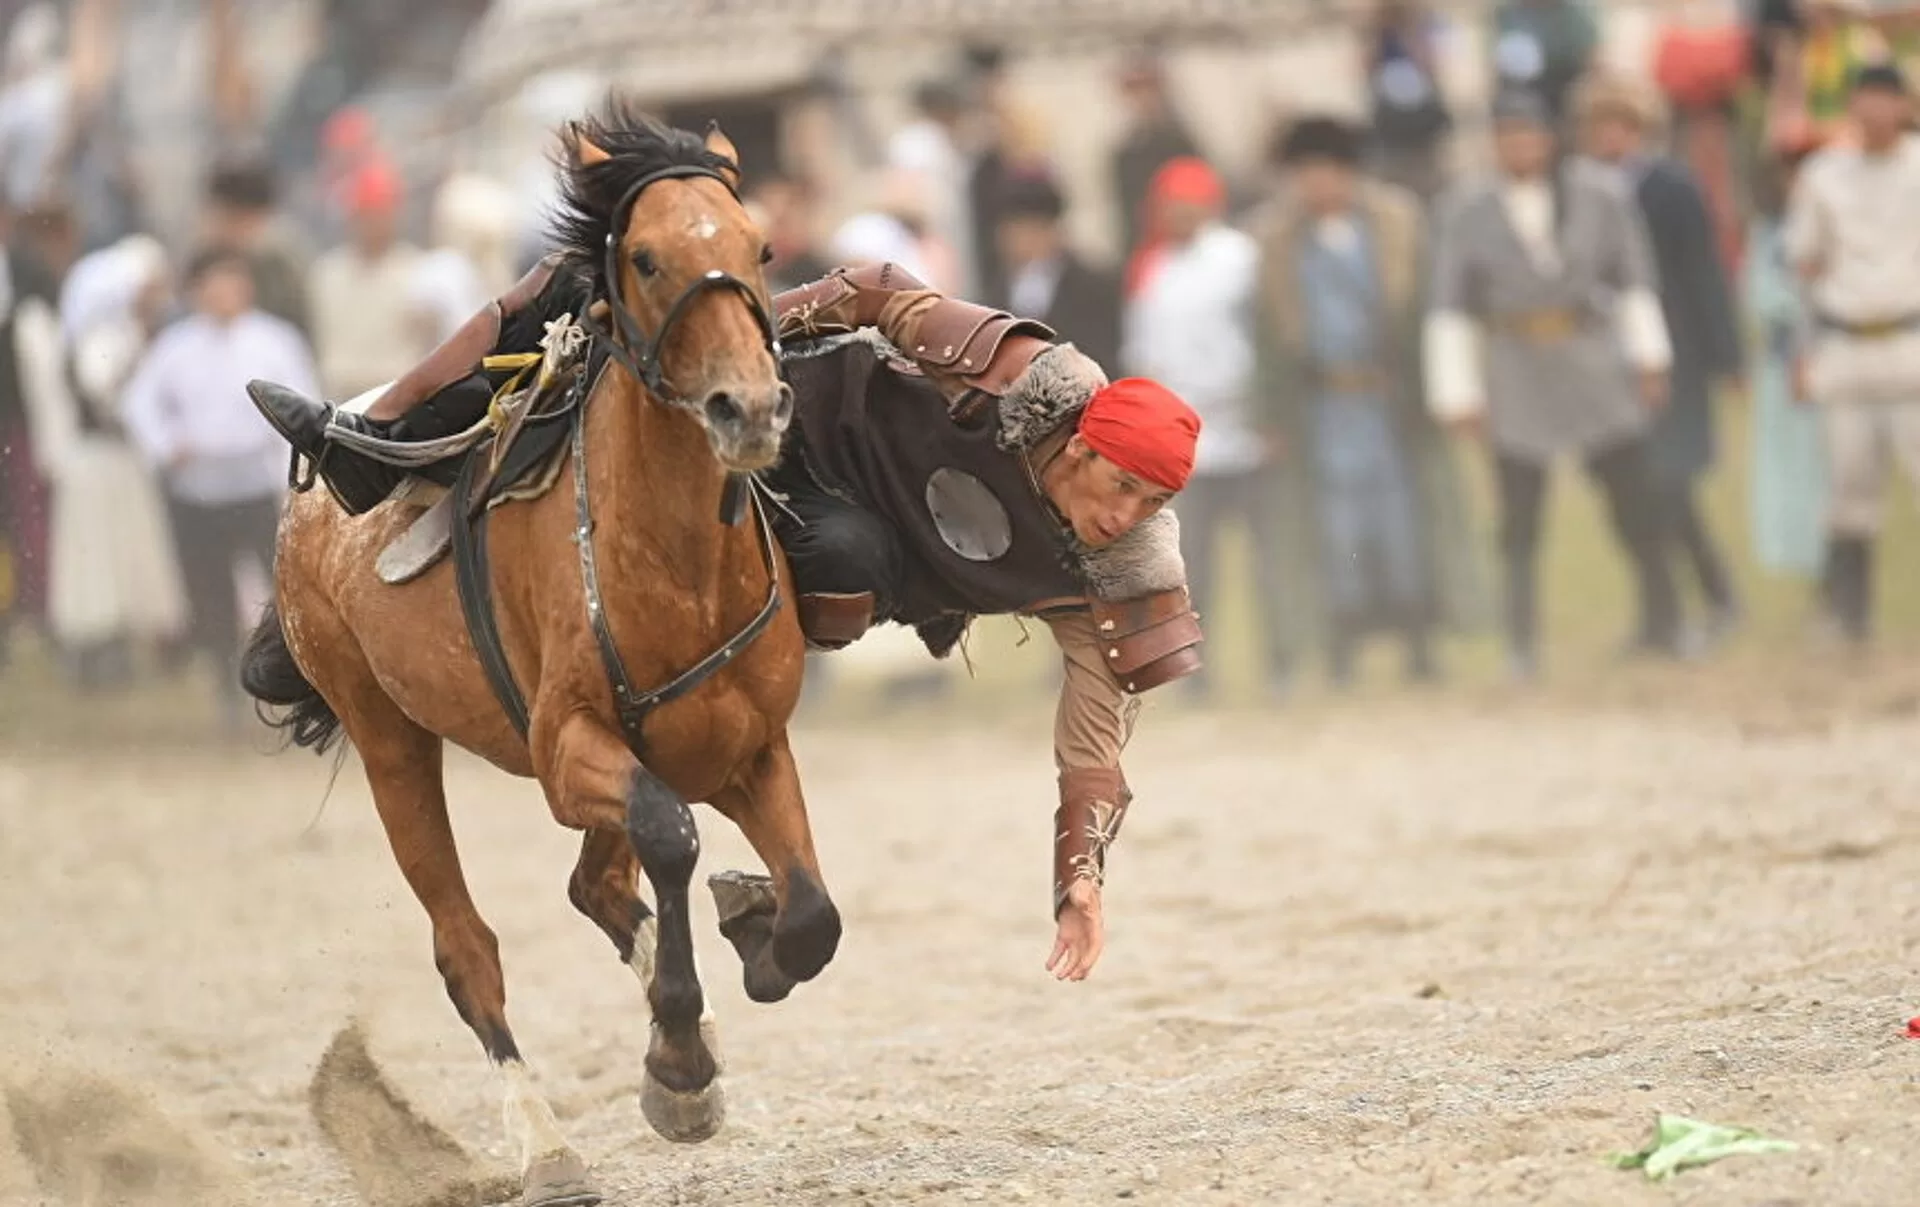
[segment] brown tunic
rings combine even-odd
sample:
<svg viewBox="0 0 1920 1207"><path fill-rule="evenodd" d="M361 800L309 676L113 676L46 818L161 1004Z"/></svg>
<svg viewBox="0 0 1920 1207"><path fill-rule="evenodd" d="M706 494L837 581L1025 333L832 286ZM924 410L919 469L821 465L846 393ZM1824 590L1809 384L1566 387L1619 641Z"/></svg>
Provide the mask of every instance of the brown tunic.
<svg viewBox="0 0 1920 1207"><path fill-rule="evenodd" d="M907 562L899 620L913 625L943 614L991 615L1043 613L1064 656L1064 674L1055 730L1055 756L1058 769L1117 769L1136 705L1111 671L1091 615L1084 606L1061 604L1088 595L1068 533L1038 490L1024 453L999 447L991 417L974 427L954 422L943 395L905 360L884 359L866 340L841 340L829 351L791 356L783 367L798 400L796 415L808 466L821 485L882 516L900 535ZM961 471L983 484L1006 510L1009 545L1003 555L985 560L963 556L942 536L926 501L928 479L941 469Z"/></svg>
<svg viewBox="0 0 1920 1207"><path fill-rule="evenodd" d="M872 343L844 339L823 353L791 357L784 368L799 402L796 413L808 466L823 487L852 499L884 520L900 535L907 564L894 619L914 626L947 614L990 615L1027 611L1043 601L1084 594L1065 530L1038 491L1022 454L998 447L994 425L963 426L951 419L945 397L923 377L881 357ZM935 482L976 482L1005 515L1004 551L994 542L965 554L940 530Z"/></svg>

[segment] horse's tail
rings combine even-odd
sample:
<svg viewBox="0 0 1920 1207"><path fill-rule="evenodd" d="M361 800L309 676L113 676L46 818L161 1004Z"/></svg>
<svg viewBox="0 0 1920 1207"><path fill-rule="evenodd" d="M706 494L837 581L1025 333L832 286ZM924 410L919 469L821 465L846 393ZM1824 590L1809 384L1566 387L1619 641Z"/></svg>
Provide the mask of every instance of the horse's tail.
<svg viewBox="0 0 1920 1207"><path fill-rule="evenodd" d="M277 605L268 603L242 654L239 676L242 689L258 702L257 712L267 725L286 731L293 744L323 754L342 739L341 722L328 703L301 672L287 642ZM284 710L275 715L270 709Z"/></svg>

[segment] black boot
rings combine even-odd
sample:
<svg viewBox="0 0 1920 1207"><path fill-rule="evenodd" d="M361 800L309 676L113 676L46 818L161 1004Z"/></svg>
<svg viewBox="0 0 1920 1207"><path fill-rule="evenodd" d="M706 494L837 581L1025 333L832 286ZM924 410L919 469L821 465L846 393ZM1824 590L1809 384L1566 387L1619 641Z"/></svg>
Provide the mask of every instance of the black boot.
<svg viewBox="0 0 1920 1207"><path fill-rule="evenodd" d="M335 442L329 432L336 428L387 438L391 425L314 400L270 381L256 380L249 383L246 390L259 411L306 461L350 514L360 514L382 503L405 476L405 471L380 462ZM303 488L297 474L293 479L297 490Z"/></svg>
<svg viewBox="0 0 1920 1207"><path fill-rule="evenodd" d="M343 429L403 443L444 438L467 430L486 413L494 388L485 374L476 373L452 383L391 421L375 420L310 399L269 381L249 382L248 393L258 409L308 463L350 514L360 514L379 505L410 472L451 486L460 459L407 470L385 463L335 441L333 432Z"/></svg>

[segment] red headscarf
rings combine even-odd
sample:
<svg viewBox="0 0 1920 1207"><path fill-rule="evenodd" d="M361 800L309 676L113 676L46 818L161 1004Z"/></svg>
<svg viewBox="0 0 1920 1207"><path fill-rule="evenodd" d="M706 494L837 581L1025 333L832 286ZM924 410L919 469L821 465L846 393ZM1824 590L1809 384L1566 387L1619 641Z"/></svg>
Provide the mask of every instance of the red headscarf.
<svg viewBox="0 0 1920 1207"><path fill-rule="evenodd" d="M1100 455L1131 474L1166 490L1180 491L1191 474L1201 422L1195 410L1163 385L1144 378L1123 378L1095 391L1085 407L1078 425L1078 434Z"/></svg>
<svg viewBox="0 0 1920 1207"><path fill-rule="evenodd" d="M1162 211L1167 204L1186 203L1218 211L1226 204L1226 190L1220 176L1204 159L1183 155L1165 162L1151 179L1144 203L1143 238L1128 262L1124 285L1126 293L1131 296L1143 286L1165 251Z"/></svg>

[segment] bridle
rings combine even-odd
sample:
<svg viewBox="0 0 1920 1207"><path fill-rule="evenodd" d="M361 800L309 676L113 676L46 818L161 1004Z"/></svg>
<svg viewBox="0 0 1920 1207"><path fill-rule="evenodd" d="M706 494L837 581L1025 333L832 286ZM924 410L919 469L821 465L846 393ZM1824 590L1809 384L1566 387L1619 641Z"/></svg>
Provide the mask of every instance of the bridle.
<svg viewBox="0 0 1920 1207"><path fill-rule="evenodd" d="M718 169L702 165L673 165L647 173L629 187L613 209L604 249L603 272L606 303L618 335L587 318L581 323L659 402L693 411L695 404L678 394L667 382L663 363L664 346L693 303L708 292L729 291L739 294L759 327L767 349L778 359L779 344L772 317L755 287L726 271L712 268L688 285L668 308L657 332L650 338L620 297L622 234L642 191L663 180L706 177L719 181L737 198L733 183Z"/></svg>
<svg viewBox="0 0 1920 1207"><path fill-rule="evenodd" d="M721 505L721 523L731 526L742 520L751 502L768 579L768 596L754 617L722 645L664 685L642 692L631 681L608 622L595 553L585 434L586 396L593 392L583 371L575 382L584 397L574 413L571 450L577 524L572 538L578 547L589 626L597 646L625 741L636 757L645 758L644 723L655 708L688 694L730 663L767 629L781 605L780 560L773 529L748 476L729 471ZM678 396L667 384L661 360L664 345L694 299L714 290L732 290L745 299L777 361L779 348L771 318L752 286L722 270L710 270L685 288L668 309L658 331L650 339L619 297L619 239L639 193L660 180L704 176L719 180L733 193L732 184L714 168L679 164L647 174L629 188L615 208L605 251L606 300L620 338L586 318L583 322L591 336L638 379L661 403L692 411L696 405ZM482 658L505 709L524 737L527 731L527 712L509 673L497 672Z"/></svg>

